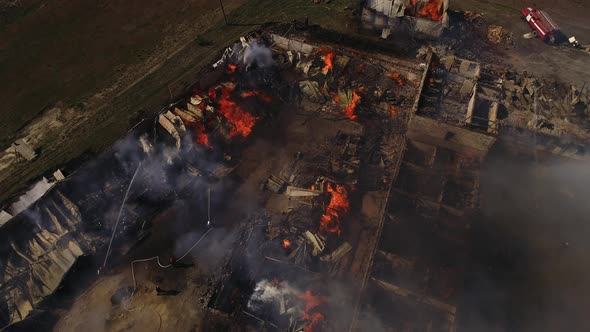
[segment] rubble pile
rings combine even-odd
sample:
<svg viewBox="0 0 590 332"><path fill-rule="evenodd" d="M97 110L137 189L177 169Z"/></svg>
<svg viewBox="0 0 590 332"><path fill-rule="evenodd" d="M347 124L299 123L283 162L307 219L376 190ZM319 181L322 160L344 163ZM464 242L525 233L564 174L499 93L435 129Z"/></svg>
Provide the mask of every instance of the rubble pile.
<svg viewBox="0 0 590 332"><path fill-rule="evenodd" d="M518 142L517 147L535 151L531 146L541 150L577 159L585 159L586 141L590 139L588 111L589 96L586 88L544 80L522 73L512 71L501 65L475 62L451 56L437 57L431 67L425 90L422 94L418 114L436 119L442 122L466 127L495 136L501 134L500 138L505 142Z"/></svg>
<svg viewBox="0 0 590 332"><path fill-rule="evenodd" d="M506 47L514 46L515 42L513 37L513 33L505 29L504 27L496 25L489 25L487 31L487 39L494 44L499 45L508 46Z"/></svg>
<svg viewBox="0 0 590 332"><path fill-rule="evenodd" d="M228 48L221 59L214 67L223 70L223 74L226 81L209 87L195 87L190 95L173 104L159 116L159 122L161 126L173 139L178 150L184 137L190 136L193 141L202 146L212 148L214 144L228 145L235 140L243 140L249 136L258 121L272 115L274 99L266 92L259 89L269 89L268 83L276 71L270 54L263 54L264 59L259 61L256 57L249 58L248 53L251 49L265 49L255 40L248 42L244 39L241 43L235 44L233 48ZM255 66L262 69L253 74L247 71ZM256 78L256 84L251 84L252 75L262 75L262 77Z"/></svg>
<svg viewBox="0 0 590 332"><path fill-rule="evenodd" d="M362 62L357 59L345 54L335 54L335 50L323 49L317 51L314 55L295 64L296 69L304 75L304 79L299 82L299 86L304 96L312 102L321 104L321 111L329 113L341 113L351 120L356 120L360 113L369 112L362 106L374 103L381 104L377 109L369 111L391 116L391 108L409 108L413 101L406 96L418 87L419 77L411 72L405 75L399 72L394 68L386 68L367 62ZM378 78L372 82L369 77Z"/></svg>
<svg viewBox="0 0 590 332"><path fill-rule="evenodd" d="M588 103L590 99L586 87L579 88L573 85L545 81L525 74L521 74L508 71L497 71L490 75L498 78L496 84L502 87L503 103L508 110L509 116L503 121L506 125L530 129L539 132L556 136L570 136L580 140L588 139L588 133L584 128L590 128L589 108Z"/></svg>
<svg viewBox="0 0 590 332"><path fill-rule="evenodd" d="M501 62L497 55L498 47L507 48L515 47L516 41L512 33L502 26L494 25L490 25L482 14L469 11L451 12L451 19L454 23L448 28L446 34L442 37L437 45L437 53L442 56L447 55L453 55L469 60L490 63L499 63Z"/></svg>
<svg viewBox="0 0 590 332"><path fill-rule="evenodd" d="M3 273L0 280L3 286L0 292L0 297L7 306L0 311L1 325L17 322L23 319L45 298L55 292L71 267L75 264L79 257L93 253L96 249L95 245L96 235L82 233L82 216L78 206L57 190L44 202L35 206L36 215L19 216L15 219L20 225L12 224L0 230L0 236L5 246L2 250L0 264L3 268ZM16 232L15 227L19 227L26 232Z"/></svg>
<svg viewBox="0 0 590 332"><path fill-rule="evenodd" d="M276 211L247 223L225 268L224 277L219 280L219 291L209 303L212 308L238 315L249 321L283 328L289 331L341 330L350 324L349 317L345 320L334 318L332 308L340 304L332 303L318 279L346 275L358 250L369 256L372 243L360 243L355 232L362 217L352 211L361 211L361 198L366 189L386 193L391 183L395 167L403 151L403 135L424 76L424 67L415 59L400 60L376 54L372 56L330 46L317 46L272 34L270 38L275 62L281 77L290 77L285 86L293 87L293 105L303 118L301 125L317 127L333 135L323 134L326 138L294 154L291 159L276 171L268 175L260 187L276 205ZM234 292L248 299L250 304L241 311L229 300ZM271 289L276 296L269 305L250 305L265 297ZM358 270L356 278L362 279L368 268ZM251 291L242 285L255 282L257 286ZM235 271L248 271L246 280ZM263 89L273 101L278 97ZM224 67L228 65L219 61L219 66Z"/></svg>

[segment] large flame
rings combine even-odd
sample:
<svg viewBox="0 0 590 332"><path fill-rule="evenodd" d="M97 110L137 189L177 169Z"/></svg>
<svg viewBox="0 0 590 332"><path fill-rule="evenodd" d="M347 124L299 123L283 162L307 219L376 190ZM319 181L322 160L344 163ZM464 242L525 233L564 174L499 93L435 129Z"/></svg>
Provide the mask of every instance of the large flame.
<svg viewBox="0 0 590 332"><path fill-rule="evenodd" d="M331 194L331 198L329 204L321 218L320 223L320 233L336 233L339 237L341 233L341 225L340 218L349 213L350 209L347 190L342 185L336 185L334 189L329 182L327 185L327 192Z"/></svg>
<svg viewBox="0 0 590 332"><path fill-rule="evenodd" d="M313 295L308 289L305 293L298 295L299 298L305 301L305 310L303 315L303 319L309 322L305 328L305 332L313 332L313 329L324 317L322 313L315 311L315 309L326 301L324 297L317 295Z"/></svg>
<svg viewBox="0 0 590 332"><path fill-rule="evenodd" d="M248 137L251 133L257 119L256 117L246 112L240 107L236 103L232 98L232 93L235 88L232 84L228 86L222 86L222 92L220 100L218 101L219 111L222 115L232 126L229 134L230 138L240 135L243 137ZM215 96L215 91L213 91L213 96Z"/></svg>

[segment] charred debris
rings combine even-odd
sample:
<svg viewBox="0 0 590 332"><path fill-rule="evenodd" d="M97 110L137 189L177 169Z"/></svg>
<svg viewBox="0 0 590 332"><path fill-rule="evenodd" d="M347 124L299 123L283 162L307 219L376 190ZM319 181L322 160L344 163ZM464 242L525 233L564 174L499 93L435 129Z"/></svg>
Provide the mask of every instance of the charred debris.
<svg viewBox="0 0 590 332"><path fill-rule="evenodd" d="M264 199L264 208L232 226L239 237L214 278L204 303L214 314L225 318L227 330L308 331L368 330L375 326L402 330L409 327L431 331L454 331L457 322L456 296L462 282L462 259L469 250L470 217L478 208L480 166L492 146L499 143L529 154L532 137L536 151L581 160L587 159L583 129L566 139L558 131L585 126L588 99L584 90L546 82L502 68L465 60L424 47L412 56L365 51L330 43L313 34L291 27L269 27L243 38L225 50L221 56L178 101L164 107L154 120L141 122L124 140L53 187L47 194L0 227L1 258L0 319L2 326L16 323L41 310L49 310L45 304L82 257L98 257L103 268L122 260L135 244L149 236L152 216L186 197L201 197L215 183L243 178L240 168L244 159L255 159L262 165L267 157L252 150L253 141L263 139L265 132L278 133L274 147L286 156L281 164L267 167L270 172L259 179L259 195ZM198 228L207 229L210 221L205 218ZM197 214L208 214L202 206Z"/></svg>

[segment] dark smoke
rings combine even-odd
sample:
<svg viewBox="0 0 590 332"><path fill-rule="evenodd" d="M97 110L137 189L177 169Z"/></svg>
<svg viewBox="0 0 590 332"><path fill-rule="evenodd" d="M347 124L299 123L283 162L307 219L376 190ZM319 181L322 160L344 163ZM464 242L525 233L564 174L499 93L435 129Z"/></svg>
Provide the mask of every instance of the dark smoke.
<svg viewBox="0 0 590 332"><path fill-rule="evenodd" d="M590 275L587 253L589 248L590 225L587 221L590 210L588 199L590 192L590 170L585 164L575 161L555 161L535 162L533 158L516 158L497 151L490 158L482 175L482 212L474 222L474 231L472 263L467 275L463 324L464 330L487 331L507 330L530 331L587 331L590 327L586 318L590 303L590 287L587 282Z"/></svg>

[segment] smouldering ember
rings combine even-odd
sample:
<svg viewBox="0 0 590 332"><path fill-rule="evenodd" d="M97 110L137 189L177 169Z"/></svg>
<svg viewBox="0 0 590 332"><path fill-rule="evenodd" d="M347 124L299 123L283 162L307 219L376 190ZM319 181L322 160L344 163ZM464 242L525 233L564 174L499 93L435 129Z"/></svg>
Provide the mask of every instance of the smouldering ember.
<svg viewBox="0 0 590 332"><path fill-rule="evenodd" d="M394 80L397 84L401 86L405 85L405 82L402 76L399 72L394 72L396 73L387 73L387 78Z"/></svg>
<svg viewBox="0 0 590 332"><path fill-rule="evenodd" d="M291 245L291 241L287 240L289 239L284 239L282 244L285 249L289 248Z"/></svg>
<svg viewBox="0 0 590 332"><path fill-rule="evenodd" d="M215 101L217 97L217 93L215 89L215 87L211 87L208 91L208 96L211 101Z"/></svg>
<svg viewBox="0 0 590 332"><path fill-rule="evenodd" d="M232 64L228 64L228 73L233 74L231 73L235 73L237 69L237 65Z"/></svg>
<svg viewBox="0 0 590 332"><path fill-rule="evenodd" d="M366 64L362 63L358 65L359 66L355 68L355 72L358 73L360 73L364 71L366 67Z"/></svg>
<svg viewBox="0 0 590 332"><path fill-rule="evenodd" d="M392 117L396 117L398 114L397 109L393 106L391 106L389 110L389 112Z"/></svg>
<svg viewBox="0 0 590 332"><path fill-rule="evenodd" d="M209 144L209 139L204 126L202 122L198 122L192 125L194 136L195 134L195 142L200 145L211 147L210 142Z"/></svg>
<svg viewBox="0 0 590 332"><path fill-rule="evenodd" d="M348 193L345 187L336 184L334 189L329 182L327 185L327 192L331 194L331 196L329 204L321 218L320 223L320 232L325 234L328 233L336 233L339 237L341 233L341 225L340 218L349 213L350 209L350 206L348 198Z"/></svg>
<svg viewBox="0 0 590 332"><path fill-rule="evenodd" d="M266 93L254 90L253 91L243 92L241 95L242 98L256 97L260 100L269 103L273 101L272 97L267 94Z"/></svg>
<svg viewBox="0 0 590 332"><path fill-rule="evenodd" d="M232 126L229 134L230 138L240 135L243 137L248 137L251 133L254 126L258 118L245 111L239 106L236 103L232 98L232 93L236 86L231 85L225 86L222 86L222 92L220 100L218 101L219 111L222 115ZM212 95L216 95L214 91Z"/></svg>
<svg viewBox="0 0 590 332"><path fill-rule="evenodd" d="M316 308L326 302L325 298L321 296L312 294L311 291L307 290L302 294L298 295L299 298L305 301L305 310L302 318L310 323L304 328L305 332L313 332L315 327L318 323L324 319L324 315L320 312Z"/></svg>

